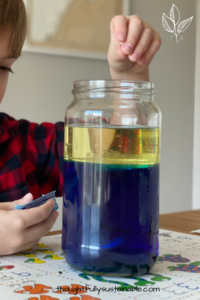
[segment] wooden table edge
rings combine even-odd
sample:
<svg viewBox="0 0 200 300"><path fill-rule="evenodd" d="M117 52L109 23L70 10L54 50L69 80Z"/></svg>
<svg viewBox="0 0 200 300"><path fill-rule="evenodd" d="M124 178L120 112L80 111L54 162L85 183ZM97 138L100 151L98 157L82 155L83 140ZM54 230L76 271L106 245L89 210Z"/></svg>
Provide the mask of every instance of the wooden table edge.
<svg viewBox="0 0 200 300"><path fill-rule="evenodd" d="M159 229L162 229L186 234L195 235L200 237L200 234L196 233L191 233L191 231L195 230L200 229L200 210L192 210L188 211L178 212L166 214L161 214L159 218ZM58 231L53 231L49 232L46 236L56 235L58 234L62 234L62 230L56 230Z"/></svg>
<svg viewBox="0 0 200 300"><path fill-rule="evenodd" d="M159 226L160 230L161 229L178 232L181 233L193 235L200 236L198 233L192 233L190 232L196 230L200 229L200 210L198 209L199 210L194 210L164 214L160 215Z"/></svg>
<svg viewBox="0 0 200 300"><path fill-rule="evenodd" d="M179 233L189 234L191 235L195 235L200 237L200 234L196 233L187 232L183 231L179 231L167 228L163 228L165 227L161 228L158 229L161 229L171 231ZM46 236L50 236L55 235L62 234L62 230L57 230L59 231L53 231L49 232Z"/></svg>
<svg viewBox="0 0 200 300"><path fill-rule="evenodd" d="M62 230L56 230L58 231L53 231L49 232L46 236L56 235L61 234L62 234Z"/></svg>

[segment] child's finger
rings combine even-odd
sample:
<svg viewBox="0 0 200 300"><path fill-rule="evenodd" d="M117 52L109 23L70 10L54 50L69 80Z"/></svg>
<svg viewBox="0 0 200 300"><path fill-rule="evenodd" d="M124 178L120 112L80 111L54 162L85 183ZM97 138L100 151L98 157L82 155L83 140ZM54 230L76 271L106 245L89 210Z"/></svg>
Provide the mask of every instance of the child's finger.
<svg viewBox="0 0 200 300"><path fill-rule="evenodd" d="M21 205L26 204L32 201L33 201L33 195L30 193L29 193L25 195L22 199L14 201L14 204L17 205Z"/></svg>
<svg viewBox="0 0 200 300"><path fill-rule="evenodd" d="M0 209L5 210L13 210L15 209L15 205L21 205L26 204L32 201L33 201L33 195L30 193L27 194L22 198L18 200L12 201L14 202L9 202L1 205L0 208Z"/></svg>
<svg viewBox="0 0 200 300"><path fill-rule="evenodd" d="M38 224L36 224L28 228L27 227L24 234L25 240L25 241L29 241L36 240L41 237L46 235L50 230L53 226L59 214L57 211L53 211L49 216L49 217L40 223Z"/></svg>
<svg viewBox="0 0 200 300"><path fill-rule="evenodd" d="M131 16L129 19L128 29L128 33L126 41L123 45L122 50L126 55L130 55L135 47L137 43L142 31L144 27L144 23L143 22L139 17L135 16Z"/></svg>
<svg viewBox="0 0 200 300"><path fill-rule="evenodd" d="M39 243L40 239L39 237L37 240L34 240L30 242L28 242L24 244L20 245L20 247L17 247L12 249L11 248L9 252L7 252L8 255L21 252L22 251L26 251L31 248L35 246Z"/></svg>
<svg viewBox="0 0 200 300"><path fill-rule="evenodd" d="M54 201L53 199L49 199L47 202L42 205L38 207L30 208L32 209L20 210L14 211L15 215L16 215L15 220L15 226L19 231L23 230L28 227L41 222L48 218L48 217L52 211L54 206Z"/></svg>
<svg viewBox="0 0 200 300"><path fill-rule="evenodd" d="M129 59L134 62L137 62L142 56L145 51L148 47L154 35L154 30L150 27L146 27L142 32L142 33L138 42L135 48L133 53L129 56Z"/></svg>
<svg viewBox="0 0 200 300"><path fill-rule="evenodd" d="M162 43L160 36L156 33L153 38L148 48L144 53L138 62L138 64L142 65L146 64L150 64L151 61L156 53L159 49Z"/></svg>
<svg viewBox="0 0 200 300"><path fill-rule="evenodd" d="M120 43L124 42L126 40L127 32L128 21L126 17L120 15L113 18L110 25L111 29L111 34L113 38L114 38Z"/></svg>

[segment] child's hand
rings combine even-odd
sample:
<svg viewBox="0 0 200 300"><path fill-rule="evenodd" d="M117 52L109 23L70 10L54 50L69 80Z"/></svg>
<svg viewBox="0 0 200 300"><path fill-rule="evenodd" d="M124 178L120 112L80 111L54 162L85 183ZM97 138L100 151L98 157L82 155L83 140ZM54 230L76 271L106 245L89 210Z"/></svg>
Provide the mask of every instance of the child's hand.
<svg viewBox="0 0 200 300"><path fill-rule="evenodd" d="M111 24L111 40L109 49L108 54L108 62L109 62L112 79L116 79L149 81L149 72L148 67L151 61L161 45L161 38L157 32L148 24L143 21L137 16L134 15L127 18L123 16L117 16L112 19Z"/></svg>
<svg viewBox="0 0 200 300"><path fill-rule="evenodd" d="M54 200L52 199L49 200L44 204L38 207L33 208L25 210L14 210L15 205L24 204L32 201L34 199L30 193L20 200L8 203L0 203L0 239L1 243L0 248L0 255L7 255L21 251L32 247L38 243L41 237L46 235L52 227L56 220L58 216L58 211L52 211L54 206Z"/></svg>

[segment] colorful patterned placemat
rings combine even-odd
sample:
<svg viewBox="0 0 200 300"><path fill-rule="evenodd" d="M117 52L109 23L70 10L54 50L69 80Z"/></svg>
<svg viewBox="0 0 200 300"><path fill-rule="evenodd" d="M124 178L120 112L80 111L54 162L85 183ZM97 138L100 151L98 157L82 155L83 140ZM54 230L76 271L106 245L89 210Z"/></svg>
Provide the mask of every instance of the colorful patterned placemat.
<svg viewBox="0 0 200 300"><path fill-rule="evenodd" d="M5 300L11 299L18 300L108 300L115 299L124 300L132 299L137 300L145 300L170 299L177 300L188 299L195 300L200 299L200 237L195 235L184 234L160 229L160 253L155 265L149 274L139 277L130 275L125 278L121 278L89 275L73 269L66 263L62 254L61 243L61 235L43 237L38 245L22 253L0 257L0 299Z"/></svg>

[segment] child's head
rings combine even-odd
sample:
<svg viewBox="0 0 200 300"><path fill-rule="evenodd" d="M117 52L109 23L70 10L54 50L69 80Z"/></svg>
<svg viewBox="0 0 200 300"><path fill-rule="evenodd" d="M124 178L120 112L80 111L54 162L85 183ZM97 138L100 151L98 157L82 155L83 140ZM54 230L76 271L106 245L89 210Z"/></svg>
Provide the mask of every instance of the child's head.
<svg viewBox="0 0 200 300"><path fill-rule="evenodd" d="M14 57L19 57L23 46L26 34L27 21L26 20L26 13L24 4L23 0L0 0L0 38L5 32L9 31L10 33L9 50L9 56Z"/></svg>
<svg viewBox="0 0 200 300"><path fill-rule="evenodd" d="M0 104L5 94L7 85L9 72L11 69L12 65L15 61L20 55L25 40L27 23L26 18L26 13L24 4L23 0L0 0Z"/></svg>

